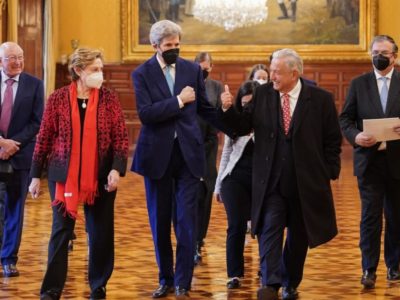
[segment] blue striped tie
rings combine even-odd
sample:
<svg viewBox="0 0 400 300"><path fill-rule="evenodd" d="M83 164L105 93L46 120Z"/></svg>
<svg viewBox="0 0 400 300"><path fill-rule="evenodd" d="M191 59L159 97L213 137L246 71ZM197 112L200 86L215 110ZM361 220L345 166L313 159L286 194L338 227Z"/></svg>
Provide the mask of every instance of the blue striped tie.
<svg viewBox="0 0 400 300"><path fill-rule="evenodd" d="M166 68L165 75L167 82L172 96L173 94L174 96L174 81L170 72L171 67L172 66L168 65L164 68Z"/></svg>

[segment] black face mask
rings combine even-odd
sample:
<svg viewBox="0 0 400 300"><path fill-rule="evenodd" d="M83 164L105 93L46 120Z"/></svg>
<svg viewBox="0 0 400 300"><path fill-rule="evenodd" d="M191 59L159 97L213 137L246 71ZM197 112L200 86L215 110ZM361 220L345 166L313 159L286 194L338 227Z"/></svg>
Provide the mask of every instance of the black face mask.
<svg viewBox="0 0 400 300"><path fill-rule="evenodd" d="M179 48L174 48L167 50L163 52L162 51L162 56L166 64L169 65L176 63L176 61L179 55Z"/></svg>
<svg viewBox="0 0 400 300"><path fill-rule="evenodd" d="M202 70L203 76L204 81L208 76L209 75L209 71L205 69Z"/></svg>
<svg viewBox="0 0 400 300"><path fill-rule="evenodd" d="M386 69L389 65L390 63L390 59L387 57L382 55L382 54L378 54L380 55L373 56L373 64L377 70L382 71Z"/></svg>

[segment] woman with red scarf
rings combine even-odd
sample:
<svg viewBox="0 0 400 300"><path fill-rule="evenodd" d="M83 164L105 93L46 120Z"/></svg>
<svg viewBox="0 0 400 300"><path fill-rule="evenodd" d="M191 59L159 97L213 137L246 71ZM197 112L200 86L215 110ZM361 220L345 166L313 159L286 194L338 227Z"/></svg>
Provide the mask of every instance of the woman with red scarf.
<svg viewBox="0 0 400 300"><path fill-rule="evenodd" d="M53 92L48 99L33 157L31 172L32 181L29 190L35 199L40 193L40 177L43 169L46 164L50 195L52 200L53 221L48 253L48 264L40 292L40 299L59 299L66 281L68 260L68 243L73 232L79 204L83 202L89 245L88 280L91 288L90 299L104 299L106 295L106 285L113 271L114 259L114 202L120 177L125 175L128 151L128 137L121 107L116 93L102 86L103 78L103 57L101 51L85 48L79 48L71 55L69 69L72 79L72 83Z"/></svg>

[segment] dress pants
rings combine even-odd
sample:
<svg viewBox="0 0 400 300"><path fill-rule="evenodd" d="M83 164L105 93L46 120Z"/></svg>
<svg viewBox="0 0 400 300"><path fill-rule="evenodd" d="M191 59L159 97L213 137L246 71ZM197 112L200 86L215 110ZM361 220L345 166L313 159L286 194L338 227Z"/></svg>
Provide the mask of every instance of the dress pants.
<svg viewBox="0 0 400 300"><path fill-rule="evenodd" d="M385 218L384 251L385 263L388 268L398 268L400 257L400 180L393 178L390 174L389 163L386 158L386 151L378 151L374 159L370 164L362 177L358 177L358 184L360 193L362 208L362 213L360 227L360 247L362 254L362 270L376 270L379 262L381 243L382 221L382 212L384 212Z"/></svg>
<svg viewBox="0 0 400 300"><path fill-rule="evenodd" d="M4 212L4 221L3 242L1 252L1 261L2 265L9 264L16 264L18 259L18 253L21 241L24 216L24 207L28 191L29 179L29 170L15 170L12 179L6 183L6 190Z"/></svg>
<svg viewBox="0 0 400 300"><path fill-rule="evenodd" d="M287 198L281 195L278 188L266 195L264 201L262 212L262 220L257 235L259 244L260 266L262 277L262 286L268 285L276 287L284 286L297 288L301 281L303 276L303 270L308 248L308 242L299 200L297 196ZM285 225L287 228L287 233L284 248L282 254L282 248Z"/></svg>
<svg viewBox="0 0 400 300"><path fill-rule="evenodd" d="M205 181L200 181L198 190L197 195L198 211L197 234L197 243L201 243L205 239L208 229L210 219L212 204L213 193L208 187Z"/></svg>
<svg viewBox="0 0 400 300"><path fill-rule="evenodd" d="M6 188L6 183L4 182L0 182L0 250L1 252L3 236L4 226L4 222L5 206Z"/></svg>
<svg viewBox="0 0 400 300"><path fill-rule="evenodd" d="M96 197L94 205L85 205L84 210L89 243L88 281L92 291L101 287L105 287L112 273L114 264L114 202L116 195L116 191L108 193L104 188L105 182L99 181L99 197ZM61 294L66 280L68 264L68 243L72 235L76 221L67 216L64 216L64 210L58 206L52 206L53 218L52 231L49 243L48 254L48 261L47 270L44 277L41 289L41 293L51 290ZM54 199L55 191L55 182L49 180L49 188L51 199Z"/></svg>
<svg viewBox="0 0 400 300"><path fill-rule="evenodd" d="M159 283L163 285L176 286L190 290L194 266L194 261L193 259L195 252L197 217L197 203L196 198L199 182L199 178L194 177L190 172L183 158L177 138L175 139L174 146L169 164L163 177L159 179L152 179L145 176L145 181L147 204L149 218L155 249L156 258L159 269ZM177 243L176 255L175 274L173 263L173 252L171 238L171 226L172 218L174 218L174 226Z"/></svg>
<svg viewBox="0 0 400 300"><path fill-rule="evenodd" d="M227 216L228 222L226 245L226 252L227 274L229 278L236 277L244 277L244 251L245 239L247 228L247 222L250 218L251 202L251 184L252 186L251 168L243 169L236 167L228 177L225 177L221 184L221 194ZM251 157L247 158L251 167Z"/></svg>

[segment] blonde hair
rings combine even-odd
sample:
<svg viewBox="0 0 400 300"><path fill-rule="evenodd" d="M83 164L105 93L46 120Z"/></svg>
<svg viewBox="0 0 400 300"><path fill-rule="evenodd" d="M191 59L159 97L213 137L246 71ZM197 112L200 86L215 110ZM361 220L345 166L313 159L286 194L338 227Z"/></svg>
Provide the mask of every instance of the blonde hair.
<svg viewBox="0 0 400 300"><path fill-rule="evenodd" d="M73 81L77 81L78 80L80 76L75 72L74 68L79 68L82 70L86 68L89 65L93 63L95 59L100 58L103 63L103 59L104 60L102 51L98 49L84 48L77 48L70 56L70 60L68 67L69 72Z"/></svg>

